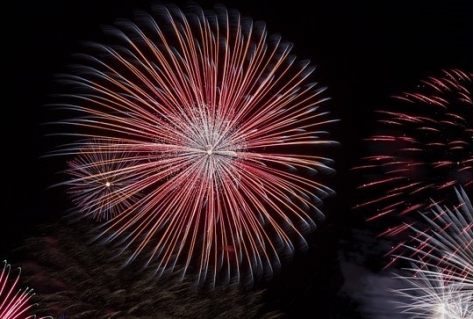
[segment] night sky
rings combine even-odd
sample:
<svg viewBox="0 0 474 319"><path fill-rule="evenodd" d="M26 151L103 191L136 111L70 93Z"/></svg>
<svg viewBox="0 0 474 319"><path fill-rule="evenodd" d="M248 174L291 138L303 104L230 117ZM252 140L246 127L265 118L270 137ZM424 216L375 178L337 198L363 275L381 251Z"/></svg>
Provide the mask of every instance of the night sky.
<svg viewBox="0 0 474 319"><path fill-rule="evenodd" d="M294 44L293 53L301 59L309 59L317 68L312 78L328 88L325 94L331 97L325 106L340 122L328 127L331 137L341 143L340 147L325 151L335 160L336 175L324 179L338 194L326 201L322 209L328 219L308 239L310 246L306 252L297 251L293 263L286 265L279 276L267 283L260 284L262 288L269 288L269 307L285 312L289 318L332 318L352 318L340 308L349 307L336 296L345 279L338 262L341 237L345 238L351 228L370 229L351 208L357 201L354 190L360 179L351 169L368 152L361 140L374 131L374 110L384 105L392 94L411 89L424 77L438 73L442 69L457 68L473 73L473 40L472 1L393 0L383 1L333 1L327 0L257 1L222 1L218 2L258 21L265 21L270 34L276 33ZM46 189L62 179L57 173L65 166L60 160L41 157L56 147L57 139L44 136L52 130L41 125L53 118L45 105L61 87L55 81L55 75L66 71L74 53L81 51L82 41L97 40L101 34L100 27L112 23L117 18L132 18L135 9L149 10L151 1L122 1L87 0L79 1L38 1L26 0L15 2L14 7L4 9L4 44L3 73L2 178L3 184L0 205L0 258L15 262L12 252L21 240L35 234L37 224L51 222L60 217L71 206L62 189ZM213 1L196 1L202 8L212 9ZM184 6L184 0L172 2Z"/></svg>

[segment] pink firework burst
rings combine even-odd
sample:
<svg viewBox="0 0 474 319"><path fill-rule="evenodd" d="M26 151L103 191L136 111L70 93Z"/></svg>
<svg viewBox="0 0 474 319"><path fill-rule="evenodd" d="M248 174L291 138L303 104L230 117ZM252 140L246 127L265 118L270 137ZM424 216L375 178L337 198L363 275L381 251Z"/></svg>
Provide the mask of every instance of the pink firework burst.
<svg viewBox="0 0 474 319"><path fill-rule="evenodd" d="M319 107L327 98L320 97L324 89L309 81L313 70L308 61L299 62L290 54L291 46L276 36L269 36L264 25L242 17L236 12L217 6L214 11L204 11L197 6L186 12L171 6L158 6L153 16L141 12L137 17L137 23L121 21L106 30L113 44L91 44L92 54L82 56L86 62L74 69L74 75L65 76L66 81L82 89L64 97L70 101L65 108L78 114L75 118L60 122L71 127L87 140L85 146L95 148L94 141L100 140L100 155L91 155L78 162L74 162L70 187L78 188L77 172L105 166L109 148L121 156L121 176L127 176L127 198L134 200L103 225L101 236L107 242L119 242L133 252L130 261L143 253L149 254L147 263L156 261L158 276L180 264L187 273L192 267L200 281L247 277L251 281L263 274L269 275L279 267L281 254L292 254L295 242L305 247L304 235L315 228L315 219L323 216L318 207L322 199L334 192L314 175L333 172L332 161L321 153L321 146L338 144L327 139L325 128L334 121ZM58 153L80 155L83 146L81 142ZM87 197L80 198L79 192L75 201L87 205Z"/></svg>
<svg viewBox="0 0 474 319"><path fill-rule="evenodd" d="M428 199L432 199L439 204L443 204L451 196L445 194L454 186L460 186L469 189L472 185L472 75L456 69L445 71L438 77L430 77L423 81L414 92L394 96L392 107L376 112L379 116L379 132L366 139L372 154L362 159L363 163L354 168L366 178L366 182L358 188L370 193L370 197L355 207L367 211L369 221L386 215L395 216L413 215L420 210L425 211L434 205ZM389 230L393 234L402 231L406 226L402 226Z"/></svg>
<svg viewBox="0 0 474 319"><path fill-rule="evenodd" d="M107 220L128 209L134 202L138 200L139 193L131 189L137 182L140 175L135 173L135 163L133 153L123 153L112 145L103 144L97 140L95 141L83 142L84 146L73 160L68 162L68 170L65 172L73 178L65 182L68 188L68 193L80 213L100 221Z"/></svg>
<svg viewBox="0 0 474 319"><path fill-rule="evenodd" d="M34 315L29 314L35 305L34 303L31 303L31 299L34 294L32 288L27 288L23 290L17 288L20 277L20 268L18 274L13 280L10 277L11 265L4 261L4 265L2 270L0 273L0 318L5 319L54 319L51 317L43 317L39 318Z"/></svg>

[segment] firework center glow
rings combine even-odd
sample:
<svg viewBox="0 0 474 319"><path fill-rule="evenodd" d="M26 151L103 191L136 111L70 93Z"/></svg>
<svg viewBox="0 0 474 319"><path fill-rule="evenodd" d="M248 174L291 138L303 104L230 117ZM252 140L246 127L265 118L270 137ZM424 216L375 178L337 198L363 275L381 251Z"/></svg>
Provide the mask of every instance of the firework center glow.
<svg viewBox="0 0 474 319"><path fill-rule="evenodd" d="M208 155L212 155L213 153L213 146L211 145L207 145L207 153Z"/></svg>
<svg viewBox="0 0 474 319"><path fill-rule="evenodd" d="M223 118L217 111L213 110L206 104L194 106L189 113L180 118L174 123L186 123L181 127L183 139L182 143L186 150L185 152L197 152L197 154L205 154L209 160L216 155L228 157L239 157L238 151L242 151L246 149L246 145L234 134L235 130L233 123Z"/></svg>
<svg viewBox="0 0 474 319"><path fill-rule="evenodd" d="M445 314L447 314L446 307L447 306L443 303L440 303L437 307L435 317L434 319L445 319Z"/></svg>

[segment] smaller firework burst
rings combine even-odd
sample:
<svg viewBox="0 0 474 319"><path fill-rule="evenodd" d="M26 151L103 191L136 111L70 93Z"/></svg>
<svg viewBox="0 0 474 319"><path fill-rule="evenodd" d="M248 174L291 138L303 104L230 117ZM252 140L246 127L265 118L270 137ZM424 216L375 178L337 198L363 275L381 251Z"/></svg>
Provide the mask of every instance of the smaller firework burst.
<svg viewBox="0 0 474 319"><path fill-rule="evenodd" d="M377 112L380 124L378 132L367 139L372 154L362 159L363 163L353 169L363 174L367 181L358 188L370 191L370 197L356 206L368 214L368 221L389 215L392 217L410 215L416 215L417 211L430 209L434 203L426 200L432 198L435 203L446 204L450 196L445 194L454 186L461 186L466 189L472 188L472 75L455 69L445 71L438 77L431 77L421 82L417 89L394 97L392 107ZM407 227L395 227L386 233L394 236Z"/></svg>
<svg viewBox="0 0 474 319"><path fill-rule="evenodd" d="M73 160L68 162L69 167L65 172L73 178L64 183L68 186L68 192L72 199L77 210L84 216L90 216L98 221L107 220L130 208L140 196L140 190L135 186L140 176L134 172L137 164L133 159L130 163L131 154L120 150L118 145L96 140L87 142L83 142L84 146Z"/></svg>
<svg viewBox="0 0 474 319"><path fill-rule="evenodd" d="M459 204L452 209L442 208L439 204L434 204L434 208L431 213L422 215L430 226L429 230L422 231L412 226L408 227L413 233L414 245L404 245L410 255L395 256L411 263L411 267L407 269L410 274L406 276L399 275L396 277L408 284L408 288L395 290L396 295L403 297L406 301L399 303L399 307L406 313L411 314L413 318L472 318L473 312L473 241L472 232L473 228L472 217L473 212L471 202L463 190L456 193Z"/></svg>
<svg viewBox="0 0 474 319"><path fill-rule="evenodd" d="M472 75L457 69L442 71L440 76L426 78L413 91L394 96L392 103L383 110L377 111L379 124L376 133L367 139L370 155L363 158L361 164L353 169L361 174L363 180L359 188L359 202L353 209L361 211L381 238L393 241L394 245L385 254L392 260L384 262L388 268L398 261L397 255L405 254L408 246L413 245L413 241L409 239L410 228L414 227L422 233L429 230L431 226L418 212L432 210L436 205L452 207L459 203L450 195L452 187L461 187L468 192L472 190Z"/></svg>
<svg viewBox="0 0 474 319"><path fill-rule="evenodd" d="M33 307L37 306L36 304L31 302L31 300L34 295L33 289L27 287L25 290L17 289L17 286L20 278L21 270L22 269L18 268L18 275L12 280L10 277L11 265L4 261L4 265L0 275L0 319L51 319L53 317L36 317L35 315L29 314Z"/></svg>

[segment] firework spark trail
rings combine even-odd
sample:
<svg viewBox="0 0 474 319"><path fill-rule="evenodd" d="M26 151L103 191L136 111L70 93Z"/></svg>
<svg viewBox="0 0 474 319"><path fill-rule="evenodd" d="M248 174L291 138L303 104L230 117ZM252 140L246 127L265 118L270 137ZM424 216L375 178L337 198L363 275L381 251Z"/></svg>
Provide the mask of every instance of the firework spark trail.
<svg viewBox="0 0 474 319"><path fill-rule="evenodd" d="M430 227L431 231L422 231L412 226L409 227L418 245L414 246L404 246L407 250L412 252L411 256L403 255L398 257L410 262L409 275L400 275L396 277L408 284L409 288L395 290L396 295L404 297L406 301L399 303L399 307L406 313L413 315L411 318L472 318L473 312L473 239L472 235L473 227L473 217L472 204L466 193L462 190L456 194L460 204L452 209L443 208L436 203L430 214L423 215Z"/></svg>
<svg viewBox="0 0 474 319"><path fill-rule="evenodd" d="M316 173L332 173L331 159L313 154L317 147L338 144L325 138L324 127L335 121L318 108L327 99L319 96L325 90L308 81L314 68L290 56L291 45L276 37L269 37L264 25L240 17L238 13L218 6L214 12L205 12L195 6L189 14L171 6L158 8L154 17L143 13L137 17L139 24L121 21L106 30L117 42L113 45L90 44L97 54L82 55L86 63L75 68L74 75L66 76L65 81L84 90L64 97L72 102L59 106L83 115L60 123L82 130L71 135L87 139L89 144L98 138L102 146L108 141L118 153L128 154L126 171L132 180L128 185L129 198L140 197L127 208L105 223L102 235L107 242L114 241L133 251L131 261L144 252L149 253L150 261L157 260L157 271L159 275L181 263L186 271L192 267L197 268L199 281L204 282L209 274L214 283L222 270L224 279L245 274L251 281L263 274L270 275L280 264L279 253L292 252L294 239L304 246L304 235L315 227L314 219L323 216L318 207L322 199L334 192L313 178ZM105 166L100 158L88 158L95 163L82 163L72 168L79 172L90 167ZM62 155L79 153L83 145L80 141L59 151Z"/></svg>
<svg viewBox="0 0 474 319"><path fill-rule="evenodd" d="M22 291L21 289L16 290L20 277L20 269L18 269L18 274L12 282L9 278L10 277L11 265L4 261L4 265L0 275L0 318L5 319L54 319L51 317L37 317L34 315L28 315L36 304L31 303L31 299L34 295L33 291L30 287Z"/></svg>

